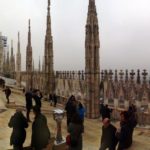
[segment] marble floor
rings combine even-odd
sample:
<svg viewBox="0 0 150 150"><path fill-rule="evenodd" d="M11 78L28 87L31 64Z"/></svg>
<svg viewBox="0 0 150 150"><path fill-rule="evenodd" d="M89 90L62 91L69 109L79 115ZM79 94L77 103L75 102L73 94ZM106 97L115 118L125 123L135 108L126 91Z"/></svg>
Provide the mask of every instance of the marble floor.
<svg viewBox="0 0 150 150"><path fill-rule="evenodd" d="M25 99L22 93L19 94L15 92L16 93L13 92L10 98L12 103L14 103L15 101L16 106L14 107L7 108L5 105L6 100L5 97L4 92L0 91L0 139L0 150L6 150L12 148L9 143L9 141L12 129L8 127L8 123L10 118L14 113L15 111L15 107L21 107L23 111L25 109ZM100 119L90 120L92 119L85 119L85 132L83 135L83 150L97 150L99 149L102 123L101 123ZM132 150L150 150L150 130L146 129L144 129L136 128L135 130L133 140L134 138L133 146L129 149ZM42 111L46 116L48 121L48 125L52 136L56 136L56 122L54 121L52 112L54 109L54 107L50 106L48 102L44 101L42 103ZM27 129L27 138L24 144L24 146L28 146L30 145L31 133L31 127L32 123L30 123L28 128ZM64 138L67 134L66 123L66 118L64 118L62 124L62 131ZM33 114L31 111L31 120L33 120ZM116 127L119 123L115 123ZM62 106L58 106L56 107L61 107L62 109ZM23 113L25 114L25 110Z"/></svg>

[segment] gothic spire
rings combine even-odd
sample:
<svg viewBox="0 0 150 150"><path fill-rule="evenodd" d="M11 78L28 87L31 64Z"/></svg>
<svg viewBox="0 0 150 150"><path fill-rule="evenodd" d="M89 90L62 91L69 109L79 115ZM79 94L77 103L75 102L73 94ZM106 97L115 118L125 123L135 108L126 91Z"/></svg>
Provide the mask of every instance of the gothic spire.
<svg viewBox="0 0 150 150"><path fill-rule="evenodd" d="M11 57L13 57L13 40L11 40Z"/></svg>
<svg viewBox="0 0 150 150"><path fill-rule="evenodd" d="M53 40L51 30L51 25L50 10L50 0L48 0L47 15L47 25L46 29L45 42L45 47L44 60L45 66L44 64L45 69L44 67L45 75L45 94L48 96L49 93L53 93L54 89L54 75L53 60Z"/></svg>
<svg viewBox="0 0 150 150"><path fill-rule="evenodd" d="M28 89L32 88L32 53L31 38L31 29L30 24L30 20L29 18L28 32L28 40L26 52L26 67L27 75L26 86L26 90L30 90Z"/></svg>
<svg viewBox="0 0 150 150"><path fill-rule="evenodd" d="M39 73L41 71L41 67L40 56L39 57Z"/></svg>
<svg viewBox="0 0 150 150"><path fill-rule="evenodd" d="M20 45L20 33L18 31L18 40L17 49L16 62L16 71L19 72L21 71L21 58Z"/></svg>
<svg viewBox="0 0 150 150"><path fill-rule="evenodd" d="M29 18L28 27L28 45L31 45L31 31L30 20Z"/></svg>
<svg viewBox="0 0 150 150"><path fill-rule="evenodd" d="M20 53L20 33L18 31L18 53Z"/></svg>
<svg viewBox="0 0 150 150"><path fill-rule="evenodd" d="M99 53L100 44L99 37L99 31L98 20L96 10L95 0L89 0L88 13L86 26L86 30L85 47L85 69L86 79L85 77L87 88L86 93L87 105L86 103L87 113L87 117L92 118L97 118L99 114L98 109L99 109L98 106L99 100L98 102L99 96L99 92L100 76L100 72Z"/></svg>
<svg viewBox="0 0 150 150"><path fill-rule="evenodd" d="M88 10L89 8L88 12L89 14L94 13L96 14L96 9L95 0L89 0L89 6Z"/></svg>
<svg viewBox="0 0 150 150"><path fill-rule="evenodd" d="M47 29L46 30L47 34L51 35L51 23L50 10L50 0L48 0L47 14Z"/></svg>

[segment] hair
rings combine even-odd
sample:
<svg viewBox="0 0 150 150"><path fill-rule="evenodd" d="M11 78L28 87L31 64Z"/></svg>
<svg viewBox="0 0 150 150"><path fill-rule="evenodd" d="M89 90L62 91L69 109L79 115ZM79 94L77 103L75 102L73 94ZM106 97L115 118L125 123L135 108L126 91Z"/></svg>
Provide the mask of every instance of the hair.
<svg viewBox="0 0 150 150"><path fill-rule="evenodd" d="M41 112L41 110L39 106L33 106L33 112L37 113L35 114L40 114Z"/></svg>
<svg viewBox="0 0 150 150"><path fill-rule="evenodd" d="M125 120L128 121L129 119L129 113L127 111L123 111L119 114L122 115L123 115Z"/></svg>
<svg viewBox="0 0 150 150"><path fill-rule="evenodd" d="M81 102L79 102L79 108L83 108L83 106Z"/></svg>

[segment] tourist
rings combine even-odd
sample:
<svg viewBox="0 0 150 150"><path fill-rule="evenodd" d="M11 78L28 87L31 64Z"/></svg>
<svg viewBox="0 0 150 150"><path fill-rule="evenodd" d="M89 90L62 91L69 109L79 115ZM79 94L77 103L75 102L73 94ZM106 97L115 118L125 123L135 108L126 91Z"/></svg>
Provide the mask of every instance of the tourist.
<svg viewBox="0 0 150 150"><path fill-rule="evenodd" d="M138 120L137 122L138 118L136 112L136 105L135 107L132 103L131 107L130 105L128 111L129 118L129 122L131 126L132 132L132 137L131 142L133 138L134 127L135 128L136 127Z"/></svg>
<svg viewBox="0 0 150 150"><path fill-rule="evenodd" d="M49 100L51 107L53 103L53 99L52 94L49 94Z"/></svg>
<svg viewBox="0 0 150 150"><path fill-rule="evenodd" d="M53 97L54 107L56 107L57 103L57 97L55 93L54 92Z"/></svg>
<svg viewBox="0 0 150 150"><path fill-rule="evenodd" d="M118 141L115 135L116 133L116 128L110 123L110 119L109 118L105 118L103 121L102 131L101 144L100 149L98 150L106 150L108 148L110 150L115 150L116 144L117 146L117 141Z"/></svg>
<svg viewBox="0 0 150 150"><path fill-rule="evenodd" d="M79 116L78 113L75 113L72 118L71 122L70 122L68 127L68 131L70 135L70 139L71 139L70 141L69 150L82 150L82 140L83 126L82 121Z"/></svg>
<svg viewBox="0 0 150 150"><path fill-rule="evenodd" d="M5 87L7 88L3 90L5 93L7 101L7 104L9 104L9 96L11 95L11 91L9 87Z"/></svg>
<svg viewBox="0 0 150 150"><path fill-rule="evenodd" d="M13 129L10 140L10 145L13 145L13 149L16 150L23 150L23 144L26 138L26 133L25 128L29 127L28 126L27 120L22 113L21 110L17 109L19 110L16 110L16 112L11 118L8 124L8 125L10 128L14 128Z"/></svg>
<svg viewBox="0 0 150 150"><path fill-rule="evenodd" d="M132 144L132 129L133 131L131 123L129 121L129 115L127 111L123 111L125 112L121 112L120 117L121 115L120 128L117 130L116 135L119 141L118 150L123 150L129 148Z"/></svg>
<svg viewBox="0 0 150 150"><path fill-rule="evenodd" d="M50 132L47 124L47 120L45 116L42 114L39 106L34 106L33 108L33 112L35 116L34 121L32 125L32 132L31 147L35 149L36 150L41 150L47 146L49 142L50 138Z"/></svg>
<svg viewBox="0 0 150 150"><path fill-rule="evenodd" d="M35 104L41 108L41 101L42 97L43 97L41 92L39 90L35 90L33 94L33 97L35 101Z"/></svg>
<svg viewBox="0 0 150 150"><path fill-rule="evenodd" d="M30 117L30 112L32 108L32 93L31 89L25 93L26 103L26 112L27 110L26 115L28 122L31 122Z"/></svg>
<svg viewBox="0 0 150 150"><path fill-rule="evenodd" d="M72 95L68 100L68 102L66 104L65 108L67 116L67 127L71 121L73 115L77 112L76 101L75 96Z"/></svg>

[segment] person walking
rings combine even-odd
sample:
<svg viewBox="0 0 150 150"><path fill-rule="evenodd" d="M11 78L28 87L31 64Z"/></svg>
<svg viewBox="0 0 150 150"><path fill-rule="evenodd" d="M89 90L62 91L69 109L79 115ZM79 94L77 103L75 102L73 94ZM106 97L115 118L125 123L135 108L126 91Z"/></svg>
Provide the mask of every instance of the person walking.
<svg viewBox="0 0 150 150"><path fill-rule="evenodd" d="M7 88L3 90L5 93L5 94L7 100L7 104L9 104L10 100L9 102L9 96L11 95L11 91L9 87L5 87Z"/></svg>
<svg viewBox="0 0 150 150"><path fill-rule="evenodd" d="M47 146L49 142L51 135L50 136L50 131L47 124L47 120L45 116L41 113L40 107L37 105L33 107L33 112L35 116L34 121L32 125L32 133L31 144L31 148L34 148L36 150L41 150Z"/></svg>
<svg viewBox="0 0 150 150"><path fill-rule="evenodd" d="M106 150L108 148L110 150L115 150L116 144L117 146L117 141L118 141L115 134L116 134L116 127L115 127L110 123L110 119L109 118L105 118L103 121L102 132L101 141L101 145L99 150Z"/></svg>
<svg viewBox="0 0 150 150"><path fill-rule="evenodd" d="M30 112L32 108L32 90L31 89L25 93L26 105L26 115L28 122L31 122L30 117Z"/></svg>
<svg viewBox="0 0 150 150"><path fill-rule="evenodd" d="M17 109L19 110L16 110L16 112L11 118L8 124L8 125L10 128L14 128L13 129L10 139L10 145L13 145L13 150L23 150L23 144L26 138L26 132L25 128L29 127L28 126L28 124L27 119L26 119L21 111L22 110Z"/></svg>
<svg viewBox="0 0 150 150"><path fill-rule="evenodd" d="M57 97L55 93L54 92L53 97L54 107L56 107L57 103Z"/></svg>

